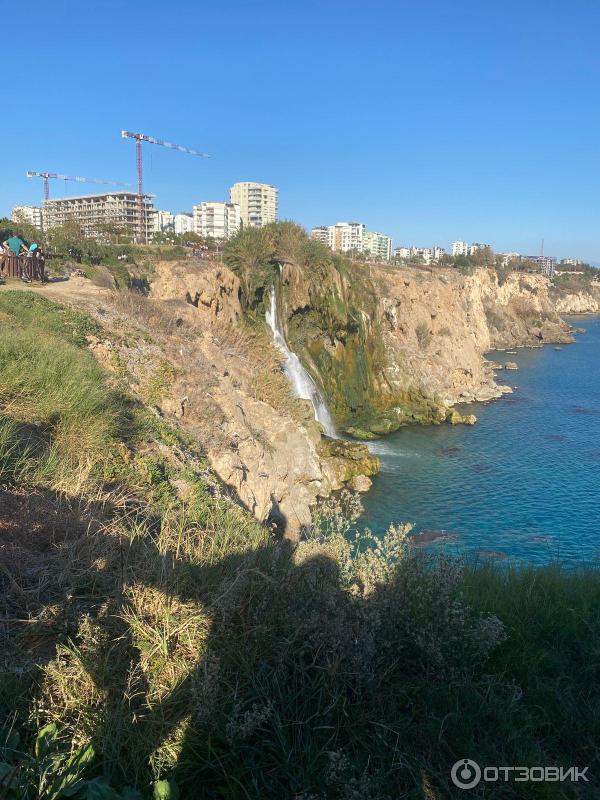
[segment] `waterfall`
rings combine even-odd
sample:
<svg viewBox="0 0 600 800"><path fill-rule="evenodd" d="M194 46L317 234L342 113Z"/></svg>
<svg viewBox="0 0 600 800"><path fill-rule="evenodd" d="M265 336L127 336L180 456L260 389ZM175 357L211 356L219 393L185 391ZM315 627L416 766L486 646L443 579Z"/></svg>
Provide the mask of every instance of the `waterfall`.
<svg viewBox="0 0 600 800"><path fill-rule="evenodd" d="M273 340L278 349L284 354L285 358L284 370L292 385L295 395L303 399L310 400L313 406L315 418L322 426L326 434L332 438L338 438L336 428L322 393L316 383L301 363L297 355L289 349L278 317L275 288L271 286L270 299L270 309L266 311L265 316L266 321L273 333Z"/></svg>

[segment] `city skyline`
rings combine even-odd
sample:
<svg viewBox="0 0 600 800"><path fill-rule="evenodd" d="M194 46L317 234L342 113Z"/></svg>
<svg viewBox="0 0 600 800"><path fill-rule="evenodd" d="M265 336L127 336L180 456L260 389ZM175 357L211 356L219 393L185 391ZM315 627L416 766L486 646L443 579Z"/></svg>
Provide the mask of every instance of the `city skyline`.
<svg viewBox="0 0 600 800"><path fill-rule="evenodd" d="M156 195L156 206L181 211L201 201L226 199L224 189L237 181L250 180L278 185L281 195L280 218L292 218L309 229L332 219L360 219L370 230L384 230L396 243L435 242L449 244L455 237L491 242L495 249L537 252L544 237L547 252L598 262L596 186L600 177L594 129L598 112L592 102L600 71L593 34L600 24L600 8L584 2L572 7L538 2L493 6L468 1L454 6L432 0L419 4L377 2L368 9L356 2L319 5L319 26L314 26L315 3L235 2L224 11L179 1L166 8L151 0L143 16L111 0L94 8L59 0L50 7L36 0L14 11L14 25L25 30L30 14L45 34L37 45L36 58L20 64L19 73L24 85L34 86L43 68L45 91L35 95L36 125L27 114L15 115L0 135L4 158L0 195L0 213L8 215L13 205L39 204L42 187L25 178L26 170L56 170L135 183L134 147L120 137L121 128L140 130L209 152L212 158L194 160L185 155L148 148L145 153L145 189ZM208 70L218 62L220 80L203 79L195 92L193 77ZM140 57L152 66L152 81L139 79Z"/></svg>
<svg viewBox="0 0 600 800"><path fill-rule="evenodd" d="M587 263L598 267L598 263L569 255L551 256L544 254L544 239L540 244L540 252L529 251L529 257L511 249L499 250L494 244L453 240L449 248L442 247L438 241L432 246L421 247L405 240L394 242L393 238L382 232L367 231L364 222L350 221L327 226L316 226L311 229L305 228L307 234L324 242L334 251L348 252L353 249L363 250L362 237L371 238L370 244L366 244L365 252L386 253L381 260L390 260L392 253L397 256L399 251L408 251L399 257L405 258L410 254L424 253L426 263L437 262L442 255L471 255L478 249L490 247L493 252L500 255L537 259L542 258L574 264ZM244 226L240 205L225 201L201 201L192 206L192 210L174 211L166 209L153 208L152 213L154 217L149 229L157 233L172 229L177 234L192 231L214 239L217 231L226 231L225 235L219 234L218 238L228 238ZM259 227L278 220L278 188L268 184L258 184L254 182L238 183L228 189L230 197L234 189L243 185L250 185L273 193L268 216L258 223L250 222L246 216L245 227ZM14 206L8 218L16 222L24 221L42 229L43 204L39 206ZM334 230L341 227L349 229L362 229L360 246L356 247L349 243L342 245L341 240L336 246ZM56 203L67 203L71 200L103 198L108 193L93 193L86 195L79 194L52 198L48 201L51 207ZM112 195L129 195L134 198L133 193L117 189ZM199 218L207 212L213 218L210 222L206 216L201 223ZM232 210L236 216L228 220ZM54 219L50 227L59 223ZM93 235L88 231L86 235Z"/></svg>

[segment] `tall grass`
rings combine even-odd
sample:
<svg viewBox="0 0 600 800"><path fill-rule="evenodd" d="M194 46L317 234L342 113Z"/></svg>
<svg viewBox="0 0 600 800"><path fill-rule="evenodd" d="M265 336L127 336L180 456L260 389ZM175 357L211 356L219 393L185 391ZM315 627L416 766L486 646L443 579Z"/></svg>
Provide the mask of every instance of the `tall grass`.
<svg viewBox="0 0 600 800"><path fill-rule="evenodd" d="M4 328L0 340L0 472L4 480L25 481L76 494L80 492L110 459L110 444L118 437L122 411L115 393L106 388L102 371L90 355L78 352L75 347L53 336L42 336L32 329L18 330Z"/></svg>
<svg viewBox="0 0 600 800"><path fill-rule="evenodd" d="M469 569L456 560L430 555L412 547L408 526L393 527L383 541L366 533L352 540L344 508L356 503L335 502L318 516L322 523L305 542L279 542L240 507L229 500L189 441L148 414L126 438L120 420L126 409L86 350L63 339L73 320L60 327L61 312L44 304L37 313L0 324L0 432L1 498L28 512L21 518L0 507L0 632L4 657L0 664L0 719L24 732L23 747L49 724L76 753L95 753L81 785L69 788L72 797L109 797L128 786L151 798L157 779L171 779L183 798L333 800L442 799L466 796L450 782L450 766L461 757L486 765L590 766L591 783L479 785L468 796L541 799L597 797L600 772L600 576L594 571ZM84 500L106 480L109 449L126 464L109 472L114 491L105 498L102 513L57 520L56 509L64 490Z"/></svg>

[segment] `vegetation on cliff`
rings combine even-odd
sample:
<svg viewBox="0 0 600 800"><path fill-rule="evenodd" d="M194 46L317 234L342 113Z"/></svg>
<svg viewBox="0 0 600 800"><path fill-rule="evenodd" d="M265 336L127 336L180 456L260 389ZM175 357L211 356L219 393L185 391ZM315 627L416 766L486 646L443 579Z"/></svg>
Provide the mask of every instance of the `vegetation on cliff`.
<svg viewBox="0 0 600 800"><path fill-rule="evenodd" d="M0 688L0 796L29 799L166 797L327 799L442 798L462 796L449 780L452 763L465 756L484 764L588 766L592 780L600 769L600 678L597 655L600 632L600 577L593 571L467 569L452 559L434 557L412 547L406 527L393 528L383 541L348 532L358 506L348 494L322 508L312 534L297 544L279 541L224 494L195 444L124 393L117 374L104 372L87 349L87 337L103 335L93 320L28 293L2 292L0 296L0 565L2 658ZM502 787L505 798L584 797L583 788L563 783L559 794L545 793L537 782Z"/></svg>
<svg viewBox="0 0 600 800"><path fill-rule="evenodd" d="M263 315L270 287L275 285L282 319L289 344L322 387L338 426L361 439L391 432L407 422L440 423L445 417L439 402L416 386L400 392L392 389L385 378L386 357L377 312L377 295L367 265L354 262L335 253L320 242L310 239L302 228L290 222L272 224L261 229L247 229L229 242L224 250L224 260L240 278L243 294L243 306L247 313L255 318Z"/></svg>

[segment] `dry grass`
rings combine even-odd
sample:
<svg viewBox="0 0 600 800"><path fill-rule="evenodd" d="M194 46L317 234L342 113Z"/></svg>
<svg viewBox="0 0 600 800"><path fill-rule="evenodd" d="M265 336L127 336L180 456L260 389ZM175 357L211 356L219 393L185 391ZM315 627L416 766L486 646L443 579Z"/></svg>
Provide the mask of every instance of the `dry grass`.
<svg viewBox="0 0 600 800"><path fill-rule="evenodd" d="M284 358L273 344L265 331L256 327L233 326L224 324L217 324L214 328L214 340L225 355L237 359L248 375L247 391L250 396L295 419L301 421L305 416L303 407L294 394L288 379L283 371Z"/></svg>
<svg viewBox="0 0 600 800"><path fill-rule="evenodd" d="M184 301L168 300L152 300L139 292L131 290L113 291L110 298L111 307L118 313L144 330L153 337L160 339L164 337L176 337L180 340L197 336L202 331L190 321L188 305Z"/></svg>
<svg viewBox="0 0 600 800"><path fill-rule="evenodd" d="M20 752L8 754L19 775L34 776L18 799L55 798L39 775L63 779L67 760L42 761L30 746L40 726L55 722L69 755L77 745L93 744L94 762L86 764L89 779L102 776L112 787L81 783L78 797L124 798L120 790L131 785L150 798L154 778L173 777L183 798L208 797L248 800L301 797L316 800L373 800L463 797L450 781L450 767L458 758L470 757L482 764L589 765L592 776L600 769L600 676L598 667L600 580L597 572L466 570L460 562L414 549L407 526L392 527L384 539L350 533L359 508L346 494L322 510L312 537L295 545L275 541L267 530L223 496L188 441L149 414L133 438L108 428L104 448L111 442L122 463L107 485L90 492L104 472L104 455L91 436L84 448L97 465L79 496L58 492L43 449L27 451L27 439L19 435L0 463L5 490L0 495L1 721L24 732ZM100 374L85 349L55 348L55 334L45 336L62 368L53 372L60 413L82 436L81 409L94 416L97 405L66 402L70 367L91 379ZM28 410L53 425L45 394L33 391L48 371L37 351L26 346L20 372L34 375L2 381L4 412L26 401ZM559 797L538 783L502 786L506 800ZM37 488L15 486L24 452ZM576 785L563 784L560 798L584 798ZM63 464L76 465L69 447ZM101 398L102 381L89 389ZM3 363L10 376L13 357ZM185 500L177 489L185 482Z"/></svg>

